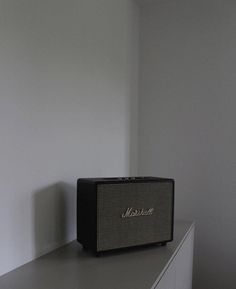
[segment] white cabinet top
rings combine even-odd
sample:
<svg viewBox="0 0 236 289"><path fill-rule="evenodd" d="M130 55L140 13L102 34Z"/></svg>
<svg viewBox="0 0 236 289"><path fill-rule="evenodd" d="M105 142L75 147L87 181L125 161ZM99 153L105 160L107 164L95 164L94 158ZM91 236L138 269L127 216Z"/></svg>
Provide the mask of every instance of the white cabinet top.
<svg viewBox="0 0 236 289"><path fill-rule="evenodd" d="M174 240L163 247L159 246L150 246L115 252L110 253L100 257L97 257L84 251L78 243L74 241L67 245L44 256L26 264L11 272L0 277L0 288L3 289L149 289L160 280L166 269L181 247L185 239L194 226L192 222L182 221L175 222L174 236Z"/></svg>

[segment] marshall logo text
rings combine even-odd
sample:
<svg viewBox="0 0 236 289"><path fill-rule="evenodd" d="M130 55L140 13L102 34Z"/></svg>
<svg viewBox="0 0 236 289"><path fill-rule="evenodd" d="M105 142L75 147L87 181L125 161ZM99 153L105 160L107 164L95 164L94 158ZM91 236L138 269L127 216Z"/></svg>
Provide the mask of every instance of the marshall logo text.
<svg viewBox="0 0 236 289"><path fill-rule="evenodd" d="M149 216L153 214L154 210L154 208L144 209L145 208L139 209L135 209L131 207L127 208L126 211L120 216L123 218L135 217L142 216Z"/></svg>

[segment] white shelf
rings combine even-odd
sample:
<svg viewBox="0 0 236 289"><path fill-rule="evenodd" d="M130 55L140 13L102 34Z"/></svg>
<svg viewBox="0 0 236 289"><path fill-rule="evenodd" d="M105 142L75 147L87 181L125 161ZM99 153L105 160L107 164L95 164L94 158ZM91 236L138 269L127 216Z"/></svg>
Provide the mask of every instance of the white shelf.
<svg viewBox="0 0 236 289"><path fill-rule="evenodd" d="M191 289L192 271L192 260L194 229L194 223L185 221L178 221L175 223L174 240L163 247L159 246L151 246L122 251L114 252L101 257L96 257L84 251L79 244L75 241L42 257L24 265L15 270L0 277L0 289L90 289L183 289Z"/></svg>

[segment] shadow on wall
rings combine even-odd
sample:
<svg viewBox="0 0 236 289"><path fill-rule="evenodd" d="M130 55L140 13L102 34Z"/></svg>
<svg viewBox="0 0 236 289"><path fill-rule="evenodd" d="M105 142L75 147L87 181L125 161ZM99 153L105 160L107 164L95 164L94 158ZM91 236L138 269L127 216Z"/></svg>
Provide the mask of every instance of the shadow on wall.
<svg viewBox="0 0 236 289"><path fill-rule="evenodd" d="M36 191L33 197L34 213L34 229L35 249L35 253L36 257L44 254L74 239L75 239L75 229L76 221L75 223L76 201L76 190L75 186L72 186L63 182L59 182L47 187L40 190Z"/></svg>

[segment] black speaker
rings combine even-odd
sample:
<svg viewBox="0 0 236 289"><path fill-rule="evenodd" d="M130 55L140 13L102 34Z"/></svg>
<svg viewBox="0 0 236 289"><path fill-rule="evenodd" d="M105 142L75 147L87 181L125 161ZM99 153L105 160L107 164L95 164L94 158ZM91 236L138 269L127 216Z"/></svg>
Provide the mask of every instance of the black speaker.
<svg viewBox="0 0 236 289"><path fill-rule="evenodd" d="M151 177L132 177L130 178L90 178L78 179L77 184L77 240L82 244L84 248L89 249L97 253L115 249L157 243L165 244L173 239L174 200L174 179Z"/></svg>

